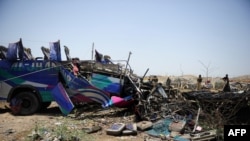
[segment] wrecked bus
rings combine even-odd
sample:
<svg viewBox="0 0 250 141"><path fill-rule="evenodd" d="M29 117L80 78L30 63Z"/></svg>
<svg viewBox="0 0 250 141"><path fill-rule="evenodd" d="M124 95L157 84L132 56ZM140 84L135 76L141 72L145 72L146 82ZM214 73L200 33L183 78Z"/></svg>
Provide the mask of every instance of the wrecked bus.
<svg viewBox="0 0 250 141"><path fill-rule="evenodd" d="M32 52L23 46L21 38L18 42L9 44L8 48L1 47L0 74L0 100L6 100L10 105L13 114L28 115L33 114L41 109L46 108L50 105L52 101L56 101L59 105L64 114L68 114L76 104L84 102L98 102L104 107L115 106L122 107L131 106L131 105L137 92L141 93L141 91L136 83L142 80L131 72L131 69L127 69L129 65L127 60L125 70L121 65L112 63L103 63L102 60L95 60L83 61L79 60L79 65L80 69L79 74L77 77L72 74L72 63L65 46L65 52L68 60L62 61L61 56L60 42L50 42L50 48L41 47L44 57L34 58L31 53ZM100 53L95 56L100 59ZM66 106L71 106L68 110ZM63 106L65 103L70 105Z"/></svg>
<svg viewBox="0 0 250 141"><path fill-rule="evenodd" d="M11 110L14 114L18 114L25 115L32 114L39 110L43 108L47 108L54 99L52 98L51 90L56 86L59 81L58 73L59 71L58 62L53 60L54 59L49 60L45 60L40 58L34 58L31 54L27 49L23 47L21 38L18 42L9 44L8 48L3 47L0 49L1 53L0 68L0 100L5 100L10 103ZM57 44L51 43L52 46Z"/></svg>

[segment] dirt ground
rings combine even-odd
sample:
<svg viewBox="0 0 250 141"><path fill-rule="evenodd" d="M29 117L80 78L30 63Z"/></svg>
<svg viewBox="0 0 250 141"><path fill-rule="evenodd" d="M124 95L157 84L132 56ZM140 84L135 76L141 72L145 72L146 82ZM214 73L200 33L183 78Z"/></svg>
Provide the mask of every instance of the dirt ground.
<svg viewBox="0 0 250 141"><path fill-rule="evenodd" d="M114 123L134 123L134 116L131 112L126 109L112 107L108 109L103 109L99 106L95 105L89 105L85 107L78 108L77 112L73 112L67 116L63 116L59 108L56 103L52 103L50 107L35 114L27 116L16 116L12 115L10 109L8 109L8 103L0 102L0 141L46 141L59 141L59 139L54 138L54 136L49 134L54 134L60 132L65 135L76 135L80 140L74 140L70 139L67 141L135 141L133 140L142 141L161 141L161 139L152 137L141 131L137 131L137 135L125 135L117 136L107 135L106 130ZM250 108L242 110L239 115L240 121L246 124L250 124L249 116ZM89 134L85 133L83 129L90 127L93 127L93 125L101 127L102 129L94 133ZM45 137L47 139L41 138L34 138L34 132L39 130L40 132L41 130L49 132ZM53 139L48 139L53 136ZM66 126L67 130L65 128Z"/></svg>
<svg viewBox="0 0 250 141"><path fill-rule="evenodd" d="M111 108L106 110L99 109L99 111L94 108L87 110L77 118L74 118L75 114L71 114L66 117L61 114L61 112L56 103L52 103L51 106L44 110L33 115L25 116L16 116L12 115L10 110L7 108L8 104L4 102L0 102L0 141L24 141L33 140L31 136L35 129L44 128L51 128L51 126L58 129L56 126L63 122L68 121L66 126L73 125L78 127L69 130L76 130L72 132L80 131L84 128L89 127L97 125L103 128L97 132L89 134L85 134L81 140L102 141L130 141L135 140L140 141L144 141L145 138L150 138L146 134L142 132L135 135L117 136L107 135L106 130L113 124L111 123L120 122L124 123L133 122L133 115L124 111L118 111L121 109L115 109Z"/></svg>

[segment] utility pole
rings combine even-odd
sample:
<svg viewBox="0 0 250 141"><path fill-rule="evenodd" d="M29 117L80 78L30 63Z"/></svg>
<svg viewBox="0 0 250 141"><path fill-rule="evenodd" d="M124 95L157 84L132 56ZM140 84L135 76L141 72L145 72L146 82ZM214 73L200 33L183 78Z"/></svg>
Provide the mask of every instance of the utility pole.
<svg viewBox="0 0 250 141"><path fill-rule="evenodd" d="M90 59L94 60L94 41L92 44L92 58Z"/></svg>
<svg viewBox="0 0 250 141"><path fill-rule="evenodd" d="M124 74L125 76L126 74L127 66L128 66L131 54L133 53L131 52L129 52L129 55L127 60L125 69Z"/></svg>

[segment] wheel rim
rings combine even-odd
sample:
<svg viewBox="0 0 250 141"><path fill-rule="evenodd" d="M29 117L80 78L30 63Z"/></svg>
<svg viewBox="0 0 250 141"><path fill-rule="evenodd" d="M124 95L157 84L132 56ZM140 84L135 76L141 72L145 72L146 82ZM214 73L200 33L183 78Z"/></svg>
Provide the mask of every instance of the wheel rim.
<svg viewBox="0 0 250 141"><path fill-rule="evenodd" d="M28 108L32 105L31 104L30 100L26 99L23 99L22 102L22 107L27 108Z"/></svg>

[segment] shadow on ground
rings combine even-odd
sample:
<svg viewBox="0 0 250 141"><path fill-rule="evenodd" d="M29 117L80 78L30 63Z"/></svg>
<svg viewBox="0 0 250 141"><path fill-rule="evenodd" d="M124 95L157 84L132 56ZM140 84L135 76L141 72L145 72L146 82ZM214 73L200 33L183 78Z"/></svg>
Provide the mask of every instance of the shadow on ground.
<svg viewBox="0 0 250 141"><path fill-rule="evenodd" d="M62 115L61 111L60 111L59 107L50 107L48 108L39 110L39 111L34 114L38 115ZM0 114L8 113L12 113L10 108L6 106L2 106L1 108L0 106Z"/></svg>

